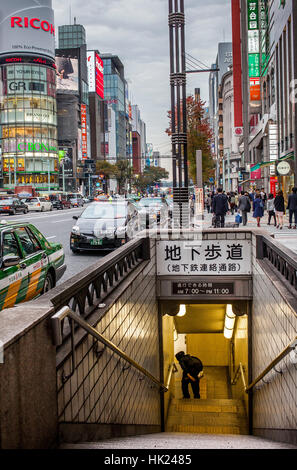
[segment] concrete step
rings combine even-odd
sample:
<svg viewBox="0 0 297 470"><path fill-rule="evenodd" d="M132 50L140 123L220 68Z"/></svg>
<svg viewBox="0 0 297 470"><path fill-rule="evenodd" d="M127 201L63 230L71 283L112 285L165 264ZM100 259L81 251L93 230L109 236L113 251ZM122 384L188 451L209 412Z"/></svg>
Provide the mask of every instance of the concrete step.
<svg viewBox="0 0 297 470"><path fill-rule="evenodd" d="M177 424L167 427L165 432L172 432L196 434L219 434L244 435L248 435L247 430L238 426L234 426L222 425L223 426L215 425L214 426L208 425L186 425Z"/></svg>

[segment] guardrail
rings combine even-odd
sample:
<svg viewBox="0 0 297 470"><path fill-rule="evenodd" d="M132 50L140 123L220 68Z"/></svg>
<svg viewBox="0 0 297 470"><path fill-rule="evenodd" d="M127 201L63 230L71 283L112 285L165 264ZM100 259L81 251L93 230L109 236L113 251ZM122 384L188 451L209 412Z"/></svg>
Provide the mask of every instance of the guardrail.
<svg viewBox="0 0 297 470"><path fill-rule="evenodd" d="M283 245L279 243L275 240L268 236L259 235L257 238L257 258L269 261L277 270L283 278L290 283L291 286L297 291L297 255Z"/></svg>
<svg viewBox="0 0 297 470"><path fill-rule="evenodd" d="M42 299L48 299L53 305L56 312L66 305L74 311L86 319L110 293L113 290L142 262L150 259L150 240L146 237L132 240L115 251L107 255L101 260L83 271L54 289L43 295Z"/></svg>

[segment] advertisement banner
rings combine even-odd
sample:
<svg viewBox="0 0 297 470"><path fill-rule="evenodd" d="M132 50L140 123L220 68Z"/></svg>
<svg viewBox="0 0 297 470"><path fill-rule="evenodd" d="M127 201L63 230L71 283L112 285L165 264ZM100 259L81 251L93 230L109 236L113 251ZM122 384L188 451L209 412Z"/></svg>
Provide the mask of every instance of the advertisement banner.
<svg viewBox="0 0 297 470"><path fill-rule="evenodd" d="M54 15L52 7L52 0L40 0L37 2L33 0L15 0L11 1L2 1L0 11L0 37L1 51L0 55L5 55L14 53L23 54L22 53L44 55L54 58L55 52L55 38Z"/></svg>
<svg viewBox="0 0 297 470"><path fill-rule="evenodd" d="M88 74L89 88L89 92L96 92L98 96L104 99L104 72L103 61L95 51L88 51L87 58Z"/></svg>
<svg viewBox="0 0 297 470"><path fill-rule="evenodd" d="M74 93L78 93L79 88L78 71L78 59L75 59L67 57L55 57L57 70L56 68L57 75L56 80L56 91L58 92L60 91Z"/></svg>
<svg viewBox="0 0 297 470"><path fill-rule="evenodd" d="M87 105L81 104L81 132L82 152L82 158L83 160L88 159L87 150L87 119L86 110L86 106Z"/></svg>

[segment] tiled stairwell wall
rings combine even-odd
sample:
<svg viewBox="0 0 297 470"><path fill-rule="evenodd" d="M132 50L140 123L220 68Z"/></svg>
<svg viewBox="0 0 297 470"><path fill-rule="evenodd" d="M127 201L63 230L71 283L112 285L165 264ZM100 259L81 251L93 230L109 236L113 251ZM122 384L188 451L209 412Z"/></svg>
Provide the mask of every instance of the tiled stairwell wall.
<svg viewBox="0 0 297 470"><path fill-rule="evenodd" d="M253 381L296 337L297 327L297 319L296 308L285 299L289 297L283 282L280 282L272 266L268 262L256 259L256 239L254 235L253 240L253 297L252 320L252 347L253 351L252 366ZM253 430L254 434L281 441L297 444L297 365L292 363L289 355L277 365L276 370L272 370L265 378L266 384L262 381L254 388L253 399L254 403L253 422Z"/></svg>
<svg viewBox="0 0 297 470"><path fill-rule="evenodd" d="M160 396L158 387L106 347L101 357L96 357L93 338L87 335L76 350L77 364L74 374L64 385L61 380L62 369L68 375L71 367L71 356L65 362L60 364L57 370L58 396L58 410L61 440L66 441L74 441L78 439L88 439L127 434L137 434L138 430L142 433L160 430ZM148 265L144 268L140 266L117 290L118 296L95 327L102 334L158 379L160 379L159 356L158 313L156 298L155 261L154 242L152 242L152 257ZM103 344L97 343L95 349L102 349Z"/></svg>

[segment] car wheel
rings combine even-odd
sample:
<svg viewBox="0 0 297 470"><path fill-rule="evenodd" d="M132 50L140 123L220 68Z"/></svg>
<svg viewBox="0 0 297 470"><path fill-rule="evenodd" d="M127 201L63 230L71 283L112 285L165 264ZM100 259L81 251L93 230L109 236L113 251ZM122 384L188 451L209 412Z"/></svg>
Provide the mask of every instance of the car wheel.
<svg viewBox="0 0 297 470"><path fill-rule="evenodd" d="M45 293L52 289L54 286L54 282L52 274L49 271L46 276L45 283L44 281L43 292L41 293Z"/></svg>
<svg viewBox="0 0 297 470"><path fill-rule="evenodd" d="M45 210L44 206L41 207L41 212L44 212Z"/></svg>
<svg viewBox="0 0 297 470"><path fill-rule="evenodd" d="M16 213L17 212L13 209L14 210L11 210L9 214L11 215L15 215Z"/></svg>
<svg viewBox="0 0 297 470"><path fill-rule="evenodd" d="M24 209L23 213L26 214L28 213L28 209Z"/></svg>
<svg viewBox="0 0 297 470"><path fill-rule="evenodd" d="M50 211L54 210L53 209L52 205L50 208Z"/></svg>
<svg viewBox="0 0 297 470"><path fill-rule="evenodd" d="M78 254L80 251L80 250L75 248L71 248L71 249L74 254Z"/></svg>

